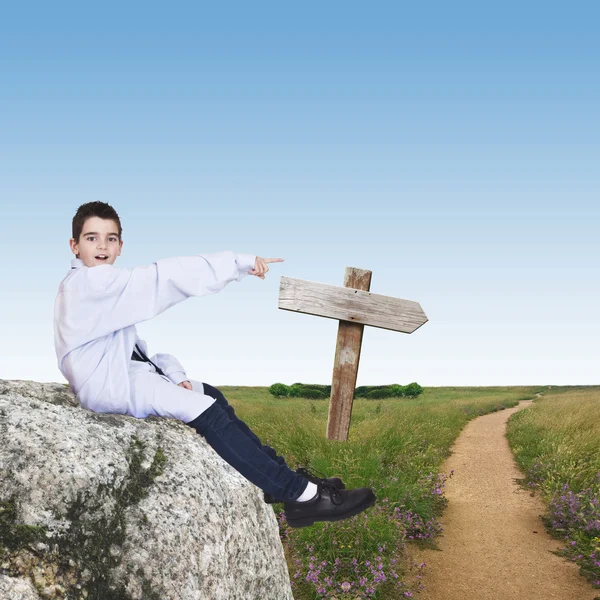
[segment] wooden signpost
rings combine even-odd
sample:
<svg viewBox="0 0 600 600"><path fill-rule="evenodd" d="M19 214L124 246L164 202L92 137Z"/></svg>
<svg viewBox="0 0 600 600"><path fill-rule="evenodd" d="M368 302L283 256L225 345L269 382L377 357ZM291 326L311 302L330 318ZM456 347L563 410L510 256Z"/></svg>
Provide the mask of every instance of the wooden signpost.
<svg viewBox="0 0 600 600"><path fill-rule="evenodd" d="M370 293L371 271L346 266L343 287L329 285L281 276L278 308L303 313L339 320L339 325L336 348L326 438L347 441L358 369L364 325L408 333L412 333L428 320L419 303L412 301Z"/></svg>

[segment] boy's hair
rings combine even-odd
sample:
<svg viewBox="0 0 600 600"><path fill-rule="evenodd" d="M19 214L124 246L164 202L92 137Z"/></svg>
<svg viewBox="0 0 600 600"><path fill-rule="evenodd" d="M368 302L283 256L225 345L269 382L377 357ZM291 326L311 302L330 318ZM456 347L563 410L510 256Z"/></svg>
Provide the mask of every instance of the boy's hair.
<svg viewBox="0 0 600 600"><path fill-rule="evenodd" d="M121 241L122 227L118 214L113 207L106 203L98 201L94 201L80 205L72 221L72 235L77 244L84 225L87 219L93 217L98 217L103 219L112 220L116 222L118 229L118 237Z"/></svg>

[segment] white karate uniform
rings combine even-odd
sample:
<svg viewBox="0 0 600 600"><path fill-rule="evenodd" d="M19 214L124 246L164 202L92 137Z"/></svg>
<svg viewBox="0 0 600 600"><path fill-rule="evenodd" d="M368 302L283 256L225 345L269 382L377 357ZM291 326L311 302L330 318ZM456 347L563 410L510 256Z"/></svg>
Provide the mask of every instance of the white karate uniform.
<svg viewBox="0 0 600 600"><path fill-rule="evenodd" d="M118 413L143 418L149 415L165 416L190 422L216 401L205 394L201 381L190 380L183 367L175 357L167 354L156 354L150 358L167 376L160 376L150 363L131 360L136 342L147 356L147 344L138 337L135 324L148 320L189 297L217 293L232 281L241 281L255 266L256 255L224 251L218 253L163 259L146 266L127 269L108 264L86 267L81 259L72 258L70 270L60 284L54 308L54 339L59 368L82 407L101 413ZM194 389L188 390L176 384L189 379Z"/></svg>

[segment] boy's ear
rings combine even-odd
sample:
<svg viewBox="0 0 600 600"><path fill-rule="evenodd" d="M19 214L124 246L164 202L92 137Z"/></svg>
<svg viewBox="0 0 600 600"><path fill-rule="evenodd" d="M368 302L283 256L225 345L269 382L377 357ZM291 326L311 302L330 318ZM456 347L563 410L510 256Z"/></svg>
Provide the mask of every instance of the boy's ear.
<svg viewBox="0 0 600 600"><path fill-rule="evenodd" d="M70 238L69 243L71 250L73 253L73 254L77 255L78 254L77 244L74 239L75 238Z"/></svg>

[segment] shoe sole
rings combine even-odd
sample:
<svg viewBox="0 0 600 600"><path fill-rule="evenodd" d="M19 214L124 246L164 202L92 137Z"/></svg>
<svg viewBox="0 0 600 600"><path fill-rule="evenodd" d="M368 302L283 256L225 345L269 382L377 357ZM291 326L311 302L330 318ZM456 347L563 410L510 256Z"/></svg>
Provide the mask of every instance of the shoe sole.
<svg viewBox="0 0 600 600"><path fill-rule="evenodd" d="M293 528L300 528L312 525L316 522L325 521L339 521L356 515L371 507L375 502L377 497L374 497L363 504L359 505L345 513L323 518L316 517L312 517L301 519L286 519L289 526Z"/></svg>

